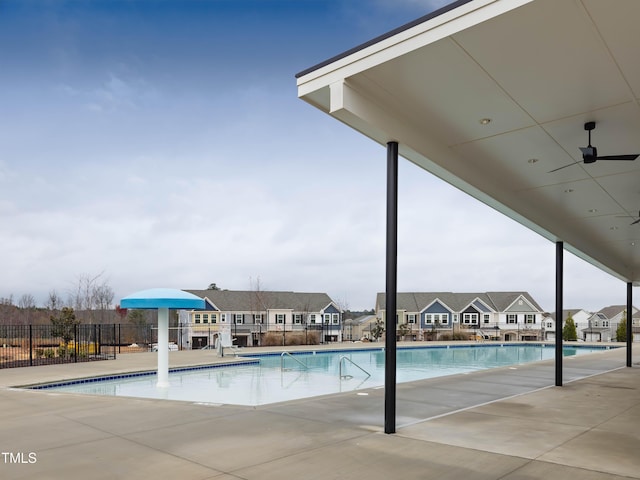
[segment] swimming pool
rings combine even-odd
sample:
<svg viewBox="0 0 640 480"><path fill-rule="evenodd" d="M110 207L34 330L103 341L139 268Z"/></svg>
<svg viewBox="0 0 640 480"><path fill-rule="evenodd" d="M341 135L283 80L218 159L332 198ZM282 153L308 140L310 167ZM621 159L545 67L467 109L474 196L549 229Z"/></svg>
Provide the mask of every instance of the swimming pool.
<svg viewBox="0 0 640 480"><path fill-rule="evenodd" d="M113 376L108 379L88 379L33 387L60 392L177 400L211 404L229 404L254 406L322 395L384 386L384 348L371 349L269 354L250 356L255 360L249 364L201 366L169 372L170 388L157 388L155 372ZM447 375L464 373L498 367L521 364L555 358L555 347L546 345L498 345L423 347L397 348L397 382L401 383ZM564 347L564 357L602 351L611 347Z"/></svg>

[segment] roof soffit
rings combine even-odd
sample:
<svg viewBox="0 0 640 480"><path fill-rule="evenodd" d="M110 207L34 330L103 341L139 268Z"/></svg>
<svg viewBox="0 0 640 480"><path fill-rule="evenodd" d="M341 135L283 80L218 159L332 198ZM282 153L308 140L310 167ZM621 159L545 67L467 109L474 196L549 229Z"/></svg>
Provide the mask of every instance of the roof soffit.
<svg viewBox="0 0 640 480"><path fill-rule="evenodd" d="M320 108L378 142L399 141L401 155L549 239L563 241L567 250L623 280L640 280L640 229L630 229L621 215L636 215L640 204L640 193L631 180L640 173L640 162L597 162L592 165L578 164L549 175L549 170L581 160L578 147L587 144L583 123L592 120L598 123L593 142L603 154L640 152L640 108L637 96L640 89L640 62L636 62L640 33L633 21L640 16L640 1L620 0L614 9L594 0L537 0L530 2L469 2L466 12L449 12L447 23L431 23L381 43L313 73L313 78L299 78L300 94L322 104ZM484 129L477 123L481 114L494 120ZM503 11L489 16L488 10L502 4ZM460 18L466 17L464 28L451 26ZM306 79L317 83L305 94ZM615 27L620 20L627 28ZM528 166L529 159L540 160Z"/></svg>

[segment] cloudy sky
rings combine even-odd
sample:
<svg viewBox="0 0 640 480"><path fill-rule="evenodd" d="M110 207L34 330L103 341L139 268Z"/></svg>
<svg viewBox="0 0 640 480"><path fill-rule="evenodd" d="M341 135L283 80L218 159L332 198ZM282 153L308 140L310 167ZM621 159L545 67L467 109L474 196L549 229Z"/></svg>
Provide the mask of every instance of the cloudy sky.
<svg viewBox="0 0 640 480"><path fill-rule="evenodd" d="M149 287L205 288L212 282L226 289L250 289L259 278L261 289L327 292L350 309L373 308L376 291L384 291L386 150L298 99L294 74L444 5L446 0L0 0L0 238L2 266L0 297L33 295L41 306L52 289L64 296L84 277L102 274L118 298ZM555 245L405 161L400 163L399 264L398 288L402 291L472 291L527 290L546 310L554 310ZM626 302L626 285L567 253L565 257L565 307L593 309Z"/></svg>

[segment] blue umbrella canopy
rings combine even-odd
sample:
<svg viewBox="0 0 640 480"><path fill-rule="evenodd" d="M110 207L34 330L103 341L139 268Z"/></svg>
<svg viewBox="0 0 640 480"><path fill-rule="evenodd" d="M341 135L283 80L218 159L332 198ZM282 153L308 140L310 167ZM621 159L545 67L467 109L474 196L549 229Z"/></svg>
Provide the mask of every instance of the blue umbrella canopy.
<svg viewBox="0 0 640 480"><path fill-rule="evenodd" d="M137 292L122 298L119 306L124 309L157 309L161 308L176 309L205 309L205 300L190 293L177 289L159 288L155 288Z"/></svg>

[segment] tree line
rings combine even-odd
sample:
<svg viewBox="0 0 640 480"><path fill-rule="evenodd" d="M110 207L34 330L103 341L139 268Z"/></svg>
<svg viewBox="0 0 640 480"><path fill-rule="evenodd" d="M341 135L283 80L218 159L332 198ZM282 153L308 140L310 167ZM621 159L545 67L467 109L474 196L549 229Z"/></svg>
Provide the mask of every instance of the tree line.
<svg viewBox="0 0 640 480"><path fill-rule="evenodd" d="M128 311L113 307L115 293L102 272L96 275L85 274L78 277L77 281L64 297L55 289L50 290L43 306L38 306L34 296L28 293L14 299L13 293L6 297L0 297L0 324L7 325L34 325L55 323L62 318L68 319L73 318L73 323L96 324L108 324L129 322L137 324L145 324L152 321L153 312L138 310Z"/></svg>

